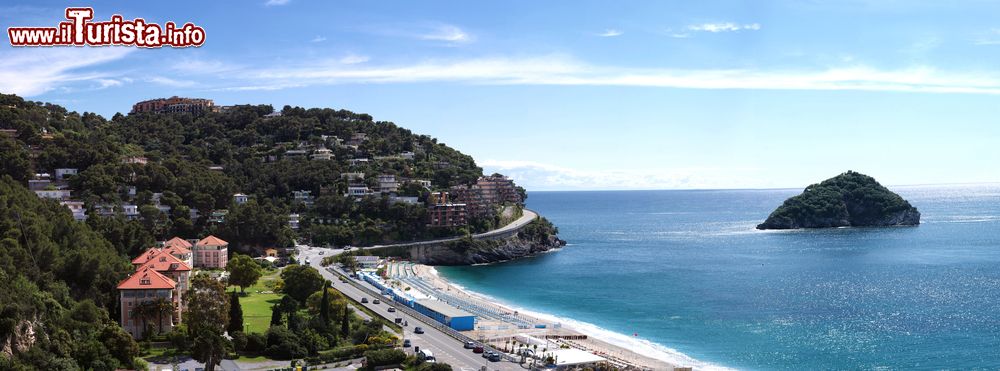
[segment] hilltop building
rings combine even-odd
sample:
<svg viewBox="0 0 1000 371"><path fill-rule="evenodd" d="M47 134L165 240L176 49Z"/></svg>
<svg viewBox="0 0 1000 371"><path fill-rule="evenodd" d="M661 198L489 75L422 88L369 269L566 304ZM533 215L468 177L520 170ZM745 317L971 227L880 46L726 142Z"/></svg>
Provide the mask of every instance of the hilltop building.
<svg viewBox="0 0 1000 371"><path fill-rule="evenodd" d="M169 113L178 112L199 113L204 112L217 111L213 100L209 99L195 98L189 98L174 96L169 98L160 98L143 101L134 104L130 114L141 113Z"/></svg>
<svg viewBox="0 0 1000 371"><path fill-rule="evenodd" d="M432 227L455 227L467 225L467 218L466 205L461 203L450 203L448 197L448 192L437 192L431 194L430 199L431 204L428 209L428 225Z"/></svg>

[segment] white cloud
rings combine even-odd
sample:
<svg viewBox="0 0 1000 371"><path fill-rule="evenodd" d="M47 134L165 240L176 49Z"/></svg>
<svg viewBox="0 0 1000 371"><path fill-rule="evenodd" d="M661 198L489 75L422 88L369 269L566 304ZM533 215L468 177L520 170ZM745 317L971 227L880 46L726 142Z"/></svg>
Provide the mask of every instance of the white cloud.
<svg viewBox="0 0 1000 371"><path fill-rule="evenodd" d="M1000 29L996 28L993 28L986 33L973 41L975 45L1000 45Z"/></svg>
<svg viewBox="0 0 1000 371"><path fill-rule="evenodd" d="M149 82L161 85L180 88L197 86L197 82L186 80L181 80L160 76L153 76L146 79L147 82Z"/></svg>
<svg viewBox="0 0 1000 371"><path fill-rule="evenodd" d="M237 70L241 66L231 64L217 60L211 60L192 58L183 58L169 67L172 69L183 73L200 74L215 74Z"/></svg>
<svg viewBox="0 0 1000 371"><path fill-rule="evenodd" d="M744 24L740 24L729 22L725 22L721 23L707 23L691 25L686 28L691 31L716 33L725 32L732 32L744 30L748 30L753 31L760 30L761 26L757 23Z"/></svg>
<svg viewBox="0 0 1000 371"><path fill-rule="evenodd" d="M99 88L103 89L104 88L115 87L123 85L125 79L118 80L114 79L96 79L95 81L99 84Z"/></svg>
<svg viewBox="0 0 1000 371"><path fill-rule="evenodd" d="M623 31L616 29L607 29L603 32L598 34L597 36L604 37L615 37L623 35L624 33Z"/></svg>
<svg viewBox="0 0 1000 371"><path fill-rule="evenodd" d="M317 43L322 42L327 40L327 38L322 36L317 35L317 36L313 38L310 42L315 43Z"/></svg>
<svg viewBox="0 0 1000 371"><path fill-rule="evenodd" d="M355 53L350 53L340 59L339 62L346 65L363 63L369 61L370 57L362 55L354 54Z"/></svg>
<svg viewBox="0 0 1000 371"><path fill-rule="evenodd" d="M53 47L51 48L11 48L0 55L0 91L26 96L34 96L75 82L88 81L96 81L100 87L108 87L109 82L99 82L113 78L114 73L89 71L89 68L123 58L136 49L121 47L83 48L67 47Z"/></svg>
<svg viewBox="0 0 1000 371"><path fill-rule="evenodd" d="M437 25L426 31L417 33L416 37L423 40L444 41L451 43L467 43L473 41L473 37L459 27L452 25L443 24L441 25Z"/></svg>
<svg viewBox="0 0 1000 371"><path fill-rule="evenodd" d="M651 189L710 189L743 187L768 188L777 186L770 181L758 177L759 169L723 168L678 168L656 169L620 169L603 171L595 170L581 170L531 161L509 161L487 160L480 164L486 173L500 172L512 178L520 185L533 190L628 190Z"/></svg>
<svg viewBox="0 0 1000 371"><path fill-rule="evenodd" d="M279 6L288 4L291 0L268 0L265 4L265 6Z"/></svg>
<svg viewBox="0 0 1000 371"><path fill-rule="evenodd" d="M551 56L511 58L485 58L450 61L432 60L406 65L347 65L340 63L319 63L240 71L239 75L252 82L248 85L261 86L273 85L300 86L323 84L451 82L476 84L634 86L696 89L814 90L837 90L1000 94L1000 73L967 71L960 72L944 71L924 66L890 70L884 70L860 65L808 70L629 68L591 65L568 57L555 55Z"/></svg>

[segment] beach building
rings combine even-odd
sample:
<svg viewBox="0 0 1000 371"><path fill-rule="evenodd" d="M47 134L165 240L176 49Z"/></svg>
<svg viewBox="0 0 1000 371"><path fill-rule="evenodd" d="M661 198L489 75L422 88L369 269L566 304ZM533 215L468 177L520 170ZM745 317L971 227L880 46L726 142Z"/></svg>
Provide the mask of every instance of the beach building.
<svg viewBox="0 0 1000 371"><path fill-rule="evenodd" d="M381 262L381 258L377 256L355 256L354 258L359 267L363 269L376 269Z"/></svg>
<svg viewBox="0 0 1000 371"><path fill-rule="evenodd" d="M457 331L470 331L474 329L475 325L475 316L467 312L436 300L429 299L413 300L412 307L419 312Z"/></svg>
<svg viewBox="0 0 1000 371"><path fill-rule="evenodd" d="M557 370L582 369L586 367L595 366L607 362L607 359L599 356L579 349L570 348L568 349L559 349L548 352L555 360L555 365Z"/></svg>
<svg viewBox="0 0 1000 371"><path fill-rule="evenodd" d="M379 289L381 293L390 295L396 302L411 308L457 331L470 331L475 329L475 315L440 301L428 298L422 295L418 298L414 298L410 293L405 293L387 286L383 280L375 275L370 273L363 272L359 274L360 278Z"/></svg>
<svg viewBox="0 0 1000 371"><path fill-rule="evenodd" d="M212 268L225 269L228 258L228 242L211 235L199 241L194 247L194 262L196 267Z"/></svg>
<svg viewBox="0 0 1000 371"><path fill-rule="evenodd" d="M300 214L295 213L291 213L290 215L289 213L289 219L288 223L290 228L296 230L300 228Z"/></svg>
<svg viewBox="0 0 1000 371"><path fill-rule="evenodd" d="M389 201L393 203L416 204L420 203L418 197L408 196L390 196Z"/></svg>
<svg viewBox="0 0 1000 371"><path fill-rule="evenodd" d="M346 173L341 173L341 177L342 179L346 179L353 182L353 181L364 180L365 178L365 173L361 172L344 172Z"/></svg>

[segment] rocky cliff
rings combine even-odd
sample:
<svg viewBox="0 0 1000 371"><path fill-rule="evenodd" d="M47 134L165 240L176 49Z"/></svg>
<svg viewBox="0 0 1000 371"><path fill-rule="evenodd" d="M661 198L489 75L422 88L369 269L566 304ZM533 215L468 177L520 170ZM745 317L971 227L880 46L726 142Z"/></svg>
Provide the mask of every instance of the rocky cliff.
<svg viewBox="0 0 1000 371"><path fill-rule="evenodd" d="M423 264L434 265L465 265L491 263L506 261L531 256L565 246L566 242L557 237L558 230L544 218L539 218L521 229L517 234L504 238L485 240L466 238L456 241L427 245L388 248L383 250L377 249L369 251L379 255L395 256Z"/></svg>
<svg viewBox="0 0 1000 371"><path fill-rule="evenodd" d="M808 187L799 195L789 198L770 215L757 229L792 229L805 228L862 227L907 226L918 225L920 221L920 212L907 201L878 183L874 178L851 170L835 177Z"/></svg>

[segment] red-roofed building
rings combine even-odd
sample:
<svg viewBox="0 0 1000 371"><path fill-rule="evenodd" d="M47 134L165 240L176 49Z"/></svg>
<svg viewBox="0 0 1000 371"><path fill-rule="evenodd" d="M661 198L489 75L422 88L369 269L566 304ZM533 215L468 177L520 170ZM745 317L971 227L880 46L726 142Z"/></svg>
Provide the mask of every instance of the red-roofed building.
<svg viewBox="0 0 1000 371"><path fill-rule="evenodd" d="M192 268L187 264L170 253L170 251L165 249L160 251L157 255L143 264L141 268L148 267L152 268L159 273L171 278L177 284L178 292L177 296L182 296L182 293L188 290L189 275Z"/></svg>
<svg viewBox="0 0 1000 371"><path fill-rule="evenodd" d="M120 295L121 311L120 323L124 329L137 339L144 335L144 326L158 324L159 320L152 317L142 318L141 311L137 310L144 303L152 302L159 298L163 298L172 302L177 309L172 316L162 318L164 327L171 329L180 322L180 311L181 303L176 281L158 272L151 266L142 266L133 274L120 282L117 287Z"/></svg>
<svg viewBox="0 0 1000 371"><path fill-rule="evenodd" d="M213 268L225 269L228 258L228 242L211 235L197 242L194 247L194 263L196 267Z"/></svg>
<svg viewBox="0 0 1000 371"><path fill-rule="evenodd" d="M161 249L154 247L148 249L144 252L134 259L132 261L133 268L137 269L153 258L161 252Z"/></svg>
<svg viewBox="0 0 1000 371"><path fill-rule="evenodd" d="M173 246L180 247L190 250L194 246L186 240L179 237L175 237L171 239L164 242L162 246L167 247Z"/></svg>

